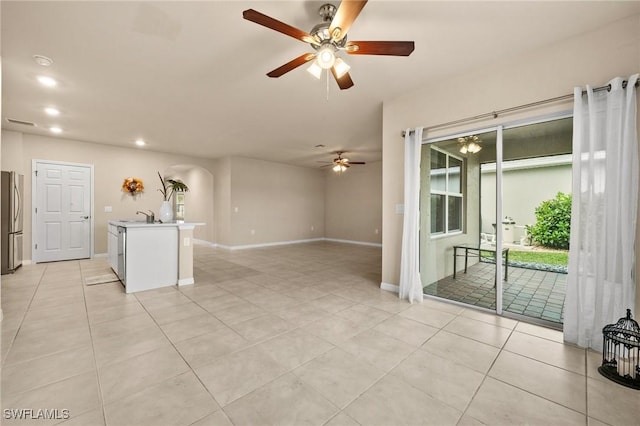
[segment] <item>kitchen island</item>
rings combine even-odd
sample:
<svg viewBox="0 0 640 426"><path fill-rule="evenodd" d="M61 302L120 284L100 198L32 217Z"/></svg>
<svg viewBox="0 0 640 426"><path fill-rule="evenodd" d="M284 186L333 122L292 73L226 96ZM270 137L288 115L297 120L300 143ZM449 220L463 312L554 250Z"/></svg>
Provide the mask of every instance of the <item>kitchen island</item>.
<svg viewBox="0 0 640 426"><path fill-rule="evenodd" d="M193 272L193 249L192 245L194 228L205 223L147 223L143 221L135 221L122 220L108 222L108 252L109 264L125 286L126 293L141 291L175 285L188 285L194 283Z"/></svg>

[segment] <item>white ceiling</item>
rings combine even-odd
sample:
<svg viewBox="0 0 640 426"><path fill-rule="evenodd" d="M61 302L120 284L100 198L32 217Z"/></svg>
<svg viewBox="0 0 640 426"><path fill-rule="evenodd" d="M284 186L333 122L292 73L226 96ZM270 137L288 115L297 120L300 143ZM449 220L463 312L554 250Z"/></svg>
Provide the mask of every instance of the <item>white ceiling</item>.
<svg viewBox="0 0 640 426"><path fill-rule="evenodd" d="M480 67L502 57L514 56L591 30L640 11L640 2L541 2L369 1L348 34L350 40L415 40L416 47L411 57L343 56L350 65L355 87L341 92L333 81L316 80L301 67L276 80L264 74L311 49L306 44L243 19L241 11L251 8L306 31L321 21L316 11L324 1L235 1L167 2L1 2L2 106L2 128L47 135L49 125L58 124L65 130L60 137L130 147L137 137L149 142L145 149L213 158L234 155L318 167L317 160L331 160L330 151L346 150L353 161L372 161L381 159L382 103L427 84ZM34 78L43 73L59 80L57 88L43 88ZM31 59L35 53L53 58L55 64L45 69ZM8 123L6 118L36 122L35 130ZM62 110L60 118L46 117L42 108L51 105Z"/></svg>

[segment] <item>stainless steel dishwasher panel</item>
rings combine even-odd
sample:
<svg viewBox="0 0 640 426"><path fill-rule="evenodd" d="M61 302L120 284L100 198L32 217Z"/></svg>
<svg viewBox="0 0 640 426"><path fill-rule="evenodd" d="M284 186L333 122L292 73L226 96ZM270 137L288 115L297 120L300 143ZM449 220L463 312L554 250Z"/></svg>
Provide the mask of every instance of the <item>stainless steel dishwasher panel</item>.
<svg viewBox="0 0 640 426"><path fill-rule="evenodd" d="M121 226L117 227L118 234L117 257L117 274L122 283L126 286L126 228Z"/></svg>

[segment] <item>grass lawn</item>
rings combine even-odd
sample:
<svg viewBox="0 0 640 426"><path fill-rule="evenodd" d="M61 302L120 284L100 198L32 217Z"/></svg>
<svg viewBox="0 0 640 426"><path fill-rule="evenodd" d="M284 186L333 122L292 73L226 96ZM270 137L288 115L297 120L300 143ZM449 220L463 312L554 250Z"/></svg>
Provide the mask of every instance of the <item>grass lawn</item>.
<svg viewBox="0 0 640 426"><path fill-rule="evenodd" d="M568 263L568 252L555 252L533 251L521 251L509 250L509 260L551 265L559 265L566 266Z"/></svg>
<svg viewBox="0 0 640 426"><path fill-rule="evenodd" d="M551 265L557 265L568 266L568 252L556 251L558 252L532 251L521 251L510 249L509 252L509 261L515 261ZM487 258L493 258L493 253L482 251L481 256Z"/></svg>

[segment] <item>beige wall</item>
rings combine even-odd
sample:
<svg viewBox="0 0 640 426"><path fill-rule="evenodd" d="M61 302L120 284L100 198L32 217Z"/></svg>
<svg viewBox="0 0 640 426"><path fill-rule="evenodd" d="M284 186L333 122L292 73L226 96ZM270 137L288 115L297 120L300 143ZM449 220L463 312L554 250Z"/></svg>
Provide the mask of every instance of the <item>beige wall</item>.
<svg viewBox="0 0 640 426"><path fill-rule="evenodd" d="M22 152L22 133L6 131L2 131L1 168L4 171L13 170L24 174L22 162L23 153Z"/></svg>
<svg viewBox="0 0 640 426"><path fill-rule="evenodd" d="M479 195L479 180L480 170L478 157L469 155L464 160L465 172L463 176L463 195L465 199L464 206L463 232L458 234L433 236L431 234L430 167L421 167L420 188L421 193L420 202L420 251L435 254L432 256L420 256L420 263L421 278L423 287L433 283L453 273L453 246L464 244L477 244L479 237L479 218L477 214L480 200ZM421 151L421 164L430 164L431 156L431 145L423 144ZM458 270L463 269L462 261L456 265ZM450 154L459 155L459 153L449 151Z"/></svg>
<svg viewBox="0 0 640 426"><path fill-rule="evenodd" d="M327 238L338 239L378 244L382 243L382 161L368 163L364 166L352 166L347 172L338 174L329 169L325 173L325 225Z"/></svg>
<svg viewBox="0 0 640 426"><path fill-rule="evenodd" d="M214 210L214 182L212 172L204 168L188 164L172 166L163 172L164 176L182 180L188 185L189 191L185 193L185 221L190 222L206 223L204 226L197 226L194 230L193 237L197 239L209 241L215 241ZM172 203L175 203L175 195L172 199Z"/></svg>
<svg viewBox="0 0 640 426"><path fill-rule="evenodd" d="M31 260L31 172L33 159L87 164L94 165L94 253L106 253L106 225L108 220L121 219L136 219L136 210L151 210L157 213L162 200L157 173L181 179L191 188L186 195L186 221L205 222L206 226L196 228L194 238L203 240L229 247L303 240L325 237L325 213L335 219L345 212L338 206L325 207L325 196L335 200L335 191L355 202L354 209L360 209L356 215L348 216L355 228L334 227L330 237L367 242L377 242L375 237L366 238L366 233L380 229L381 215L380 164L362 167L360 173L345 174L343 182L350 182L342 189L328 183L324 171L258 160L236 157L213 160L153 152L146 149L126 148L2 130L2 169L19 171L25 175L25 260ZM120 191L123 179L130 176L142 178L146 192L134 198ZM105 206L112 206L111 214L104 211Z"/></svg>
<svg viewBox="0 0 640 426"><path fill-rule="evenodd" d="M433 125L545 99L572 93L575 86L604 84L615 76L628 76L640 70L640 16L636 15L594 31L519 57L505 59L484 67L466 68L460 74L424 87L417 91L384 104L383 113L383 250L382 280L386 283L398 285L402 226L402 215L395 214L395 205L403 203L403 142L399 133L406 128ZM571 109L571 103L567 102L496 119L468 124L464 129L476 129L528 116ZM457 127L424 136L451 134L464 128ZM637 291L637 305L640 309L640 291Z"/></svg>
<svg viewBox="0 0 640 426"><path fill-rule="evenodd" d="M229 245L238 246L321 238L325 236L324 173L320 170L232 156L230 160L230 232Z"/></svg>
<svg viewBox="0 0 640 426"><path fill-rule="evenodd" d="M535 210L543 201L553 199L558 192L572 193L572 166L568 165L562 165L510 170L503 170L503 217L508 216L514 220L517 226L532 225L536 223ZM483 191L481 199L481 205L482 221L481 232L490 233L496 233L491 223L496 223L495 218L496 199L495 194L495 184L496 175L495 171L482 173L482 185ZM524 236L524 229L517 228L516 238L519 242L520 236Z"/></svg>
<svg viewBox="0 0 640 426"><path fill-rule="evenodd" d="M87 164L94 165L94 250L96 254L105 253L107 249L106 234L107 221L117 219L135 219L137 210L151 210L157 213L163 198L157 190L160 186L158 171L162 173L177 164L192 164L209 170L213 163L209 160L159 153L141 149L131 149L50 137L18 133L2 130L2 154L8 153L2 162L2 169L19 171L25 175L24 259L31 259L32 193L32 186L31 172L33 159ZM121 187L124 177L134 176L141 178L146 186L143 194L134 198L122 192ZM104 206L112 206L112 213L104 212ZM202 190L211 192L212 188Z"/></svg>
<svg viewBox="0 0 640 426"><path fill-rule="evenodd" d="M230 158L226 157L215 161L214 174L214 209L216 242L224 246L231 246L231 226L230 217L231 209L230 205L231 195L231 167Z"/></svg>

